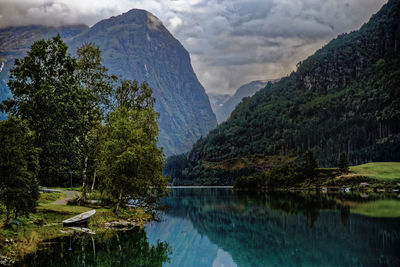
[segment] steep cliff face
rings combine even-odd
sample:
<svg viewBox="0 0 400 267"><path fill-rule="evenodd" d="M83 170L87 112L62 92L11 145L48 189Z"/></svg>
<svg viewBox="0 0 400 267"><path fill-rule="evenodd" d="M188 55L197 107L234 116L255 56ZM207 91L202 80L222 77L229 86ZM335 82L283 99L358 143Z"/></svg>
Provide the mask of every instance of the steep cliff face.
<svg viewBox="0 0 400 267"><path fill-rule="evenodd" d="M3 54L8 54L10 58L22 57L33 42L42 38L49 38L59 32L70 48L70 53L75 53L76 49L84 43L92 42L100 47L105 66L109 69L110 73L125 79L135 79L141 82L146 81L153 90L156 101L155 110L160 113L159 126L160 130L159 145L164 148L164 152L167 156L173 154L187 152L193 143L201 136L205 136L210 130L216 126L216 119L211 109L208 97L204 89L198 80L192 68L189 54L181 44L169 33L160 20L150 13L143 10L134 9L124 14L101 21L90 28L64 27L55 28L39 26L32 26L7 29L7 36L0 34L0 62ZM10 38L17 38L22 41L6 41ZM1 45L8 42L9 46Z"/></svg>
<svg viewBox="0 0 400 267"><path fill-rule="evenodd" d="M209 131L216 126L216 120L204 89L198 80L192 68L189 54L181 44L168 31L163 25L161 21L150 13L143 10L134 9L124 14L104 20L96 24L87 32L73 39L69 44L73 51L84 42L93 42L100 46L105 66L114 74L127 79L135 79L141 82L146 81L153 90L156 101L155 108L160 114L159 124L160 132L159 144L163 147L166 155L176 154L188 151L193 143L201 136L205 136Z"/></svg>

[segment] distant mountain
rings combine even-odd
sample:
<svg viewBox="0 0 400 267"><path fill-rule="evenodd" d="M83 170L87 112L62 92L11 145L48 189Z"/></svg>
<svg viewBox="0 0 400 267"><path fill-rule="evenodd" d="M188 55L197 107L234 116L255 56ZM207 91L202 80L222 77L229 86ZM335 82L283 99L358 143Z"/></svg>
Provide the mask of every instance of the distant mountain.
<svg viewBox="0 0 400 267"><path fill-rule="evenodd" d="M180 177L174 177L177 184L232 184L236 180L232 170L239 174L270 169L274 165L284 164L295 159L309 149L313 150L321 166L336 166L339 154L344 151L353 165L373 161L400 161L400 0L389 0L375 16L359 30L348 34L342 34L304 61L299 63L297 71L275 83L270 83L252 97L241 102L232 113L229 120L210 132L208 136L197 141L186 158L185 167L181 172L174 171ZM174 162L175 166L183 166Z"/></svg>
<svg viewBox="0 0 400 267"><path fill-rule="evenodd" d="M217 120L218 123L222 123L228 119L231 113L235 108L242 100L245 97L249 97L255 94L260 89L265 87L268 81L264 81L258 80L257 81L253 81L247 84L243 85L238 89L237 90L234 95L230 97L224 102L215 109L214 112L216 114Z"/></svg>
<svg viewBox="0 0 400 267"><path fill-rule="evenodd" d="M40 26L31 26L0 29L0 60L6 61L6 69L1 79L7 80L8 71L12 66L14 58L23 57L34 41L44 38L50 38L59 32L67 43L72 53L84 43L93 42L100 47L105 66L109 69L109 72L125 79L135 79L141 82L146 81L152 89L156 100L155 109L160 113L159 126L160 130L159 145L164 148L164 152L167 156L173 154L186 152L200 136L204 136L217 125L215 116L212 111L208 97L196 76L191 65L189 53L185 49L168 31L159 19L147 11L134 9L124 14L100 21L92 27L82 26L67 26L56 28Z"/></svg>
<svg viewBox="0 0 400 267"><path fill-rule="evenodd" d="M217 115L216 113L219 108L231 97L233 96L229 94L207 93L209 97L211 106L214 113ZM217 120L218 122L218 119Z"/></svg>

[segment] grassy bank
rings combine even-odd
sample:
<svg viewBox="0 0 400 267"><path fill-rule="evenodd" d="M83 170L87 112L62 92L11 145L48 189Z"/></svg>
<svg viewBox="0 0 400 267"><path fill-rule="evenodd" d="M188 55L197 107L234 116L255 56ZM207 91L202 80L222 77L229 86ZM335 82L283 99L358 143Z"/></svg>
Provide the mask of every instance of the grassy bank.
<svg viewBox="0 0 400 267"><path fill-rule="evenodd" d="M361 165L355 166L350 167L350 171L353 173L358 175L385 181L398 180L400 180L400 162L377 162L373 163L369 163Z"/></svg>
<svg viewBox="0 0 400 267"><path fill-rule="evenodd" d="M0 255L5 256L12 261L21 259L26 255L35 252L39 243L45 240L72 234L71 229L62 227L62 221L73 216L92 209L96 209L96 213L90 220L89 226L94 232L106 231L104 226L107 222L121 220L130 220L134 222L138 225L144 225L145 222L152 219L152 215L146 213L141 209L131 209L121 210L117 216L111 208L97 207L96 206L88 207L68 205L56 205L51 203L66 196L64 193L56 192L54 193L43 193L40 195L39 204L37 208L37 212L27 217L22 216L15 220L11 221L11 224L7 226L4 225L4 212L0 212Z"/></svg>

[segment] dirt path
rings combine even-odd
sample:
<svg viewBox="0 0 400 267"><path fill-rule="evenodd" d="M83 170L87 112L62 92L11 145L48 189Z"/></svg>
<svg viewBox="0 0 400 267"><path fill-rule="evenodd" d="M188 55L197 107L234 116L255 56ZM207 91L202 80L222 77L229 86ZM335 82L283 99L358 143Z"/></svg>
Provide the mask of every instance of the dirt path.
<svg viewBox="0 0 400 267"><path fill-rule="evenodd" d="M66 196L65 198L56 200L57 201L50 203L53 204L62 205L66 205L68 201L74 198L75 197L80 195L80 192L74 191L62 191Z"/></svg>

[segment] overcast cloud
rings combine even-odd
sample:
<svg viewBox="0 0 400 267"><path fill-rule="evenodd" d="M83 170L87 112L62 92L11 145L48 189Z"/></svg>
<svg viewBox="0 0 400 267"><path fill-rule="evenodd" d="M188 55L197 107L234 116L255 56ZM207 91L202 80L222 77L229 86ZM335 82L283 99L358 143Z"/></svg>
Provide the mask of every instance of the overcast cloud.
<svg viewBox="0 0 400 267"><path fill-rule="evenodd" d="M250 81L280 78L295 70L296 63L304 59L340 33L356 30L372 16L388 0L185 0L116 0L112 1L100 0L0 0L0 27L15 25L40 24L57 26L67 24L86 24L91 26L100 20L126 12L133 8L146 9L158 17L191 54L192 63L197 75L207 92L232 93L241 85Z"/></svg>

